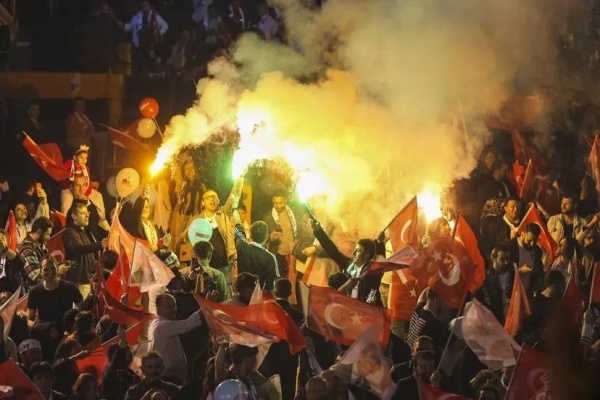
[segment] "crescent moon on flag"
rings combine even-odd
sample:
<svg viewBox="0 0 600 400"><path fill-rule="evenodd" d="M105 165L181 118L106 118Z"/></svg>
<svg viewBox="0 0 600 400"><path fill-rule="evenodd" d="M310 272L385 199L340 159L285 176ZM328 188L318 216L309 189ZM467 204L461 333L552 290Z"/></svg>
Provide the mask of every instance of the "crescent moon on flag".
<svg viewBox="0 0 600 400"><path fill-rule="evenodd" d="M405 236L407 229L411 226L412 222L412 219L409 219L404 225L401 231L400 238L400 239L404 244L408 244L408 239L405 238Z"/></svg>
<svg viewBox="0 0 600 400"><path fill-rule="evenodd" d="M59 250L53 250L50 255L54 258L55 258L57 262L61 262L64 261L65 258L63 252L62 252Z"/></svg>
<svg viewBox="0 0 600 400"><path fill-rule="evenodd" d="M325 319L328 324L338 329L342 330L346 328L346 326L342 326L335 323L332 318L332 315L336 308L339 308L344 311L350 313L348 314L353 314L351 310L347 307L339 304L333 303L331 303L326 306L323 313Z"/></svg>
<svg viewBox="0 0 600 400"><path fill-rule="evenodd" d="M447 286L452 286L456 284L460 280L461 271L460 264L457 258L453 254L447 253L446 254L452 261L452 266L450 270L449 269L450 276L447 278L442 275L438 269L438 274L442 282Z"/></svg>

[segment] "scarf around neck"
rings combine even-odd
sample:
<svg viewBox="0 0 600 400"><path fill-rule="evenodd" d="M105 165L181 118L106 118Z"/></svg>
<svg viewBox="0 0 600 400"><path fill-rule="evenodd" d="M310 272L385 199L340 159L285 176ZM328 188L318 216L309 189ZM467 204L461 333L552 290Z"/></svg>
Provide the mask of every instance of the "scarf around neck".
<svg viewBox="0 0 600 400"><path fill-rule="evenodd" d="M294 215L290 207L286 205L285 209L287 213L292 227L294 241L297 237L297 229L296 220ZM274 220L277 225L280 225L279 214L273 206L272 211L272 216Z"/></svg>

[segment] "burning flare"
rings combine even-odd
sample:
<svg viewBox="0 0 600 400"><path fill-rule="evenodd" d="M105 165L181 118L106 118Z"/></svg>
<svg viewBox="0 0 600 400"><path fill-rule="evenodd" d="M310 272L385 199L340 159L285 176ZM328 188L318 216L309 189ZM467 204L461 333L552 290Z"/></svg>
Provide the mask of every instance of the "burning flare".
<svg viewBox="0 0 600 400"><path fill-rule="evenodd" d="M430 190L425 190L417 195L417 200L419 207L424 215L428 224L437 219L442 217L442 212L441 207L440 196L439 191L435 191L439 194L434 194L434 192Z"/></svg>

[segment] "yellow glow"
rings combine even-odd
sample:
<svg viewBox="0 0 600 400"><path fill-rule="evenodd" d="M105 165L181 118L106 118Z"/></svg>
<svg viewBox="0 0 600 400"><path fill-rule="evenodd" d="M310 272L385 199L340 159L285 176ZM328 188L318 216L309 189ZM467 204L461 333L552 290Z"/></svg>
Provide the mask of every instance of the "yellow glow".
<svg viewBox="0 0 600 400"><path fill-rule="evenodd" d="M159 149L156 156L155 160L152 165L150 169L150 173L152 177L153 176L162 170L162 169L169 160L176 153L177 149L175 143L170 143L173 145L169 145L165 142Z"/></svg>
<svg viewBox="0 0 600 400"><path fill-rule="evenodd" d="M418 205L422 212L425 216L427 223L430 223L436 219L441 218L442 216L440 197L439 193L437 194L430 190L425 190L417 195L417 199Z"/></svg>

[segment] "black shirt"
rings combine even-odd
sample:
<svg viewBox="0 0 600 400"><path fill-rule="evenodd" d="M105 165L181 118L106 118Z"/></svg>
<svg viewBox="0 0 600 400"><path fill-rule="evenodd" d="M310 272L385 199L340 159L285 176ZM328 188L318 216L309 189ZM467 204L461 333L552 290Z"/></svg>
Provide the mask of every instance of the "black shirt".
<svg viewBox="0 0 600 400"><path fill-rule="evenodd" d="M227 255L227 251L226 247L225 242L218 228L218 227L213 229L213 233L211 237L210 242L213 246L213 250L212 257L210 261L210 266L214 268L221 269L225 267L229 264Z"/></svg>
<svg viewBox="0 0 600 400"><path fill-rule="evenodd" d="M38 310L39 322L53 322L62 326L63 316L68 310L73 308L73 304L76 304L82 301L82 296L76 285L71 282L60 280L58 286L53 290L47 290L41 283L33 287L29 293L28 308Z"/></svg>

